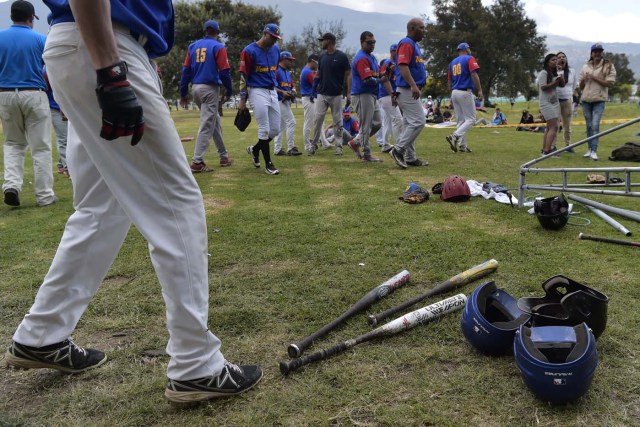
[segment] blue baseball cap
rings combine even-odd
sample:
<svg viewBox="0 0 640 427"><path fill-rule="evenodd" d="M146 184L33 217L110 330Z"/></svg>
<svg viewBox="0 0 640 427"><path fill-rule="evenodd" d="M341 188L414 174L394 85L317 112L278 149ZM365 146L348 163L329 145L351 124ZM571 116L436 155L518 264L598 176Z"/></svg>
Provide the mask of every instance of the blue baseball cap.
<svg viewBox="0 0 640 427"><path fill-rule="evenodd" d="M211 29L215 31L219 31L219 25L217 21L213 20L207 20L204 25L204 30L209 29Z"/></svg>
<svg viewBox="0 0 640 427"><path fill-rule="evenodd" d="M352 108L349 106L348 106L344 108L342 112L343 115L350 115L352 112Z"/></svg>
<svg viewBox="0 0 640 427"><path fill-rule="evenodd" d="M396 51L398 46L398 44L396 43L392 44L390 47L390 51Z"/></svg>
<svg viewBox="0 0 640 427"><path fill-rule="evenodd" d="M469 43L463 42L457 46L457 51L464 50L470 49Z"/></svg>
<svg viewBox="0 0 640 427"><path fill-rule="evenodd" d="M591 51L598 50L604 50L604 47L602 43L598 42L597 42L591 46Z"/></svg>
<svg viewBox="0 0 640 427"><path fill-rule="evenodd" d="M272 23L268 24L264 27L263 33L267 33L274 37L278 39L281 39L281 35L279 26L275 24Z"/></svg>
<svg viewBox="0 0 640 427"><path fill-rule="evenodd" d="M292 56L291 52L287 51L282 51L280 54L280 60L286 59L295 60L296 58Z"/></svg>

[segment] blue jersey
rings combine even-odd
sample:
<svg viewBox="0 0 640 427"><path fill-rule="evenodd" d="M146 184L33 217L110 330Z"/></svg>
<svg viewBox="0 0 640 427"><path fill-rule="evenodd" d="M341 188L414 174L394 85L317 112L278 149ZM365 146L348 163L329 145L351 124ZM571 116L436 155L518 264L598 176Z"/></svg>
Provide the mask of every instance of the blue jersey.
<svg viewBox="0 0 640 427"><path fill-rule="evenodd" d="M206 37L191 44L188 48L183 67L182 77L180 83L180 95L183 97L188 95L188 85L190 81L194 84L199 84L220 85L223 83L221 74L225 76L230 72L222 73L225 70L230 70L226 49L222 43L215 39L210 37ZM229 84L228 92L230 92L230 79Z"/></svg>
<svg viewBox="0 0 640 427"><path fill-rule="evenodd" d="M398 87L410 87L410 85L403 79L398 66L400 64L408 65L410 73L414 80L416 85L421 88L426 84L426 72L424 60L419 47L415 41L409 37L405 37L398 43L396 63L396 83Z"/></svg>
<svg viewBox="0 0 640 427"><path fill-rule="evenodd" d="M170 51L174 43L174 21L175 17L172 0L111 0L111 19L129 29L135 38L142 36L146 41L144 45L150 58L154 58L165 55ZM62 22L71 22L75 21L70 8L68 0L43 0L52 11L52 25Z"/></svg>
<svg viewBox="0 0 640 427"><path fill-rule="evenodd" d="M474 84L472 78L472 73L479 69L476 59L472 56L468 55L457 56L449 65L448 70L448 78L451 83L451 90L474 90Z"/></svg>
<svg viewBox="0 0 640 427"><path fill-rule="evenodd" d="M301 96L311 96L312 92L313 80L316 73L312 69L307 66L305 66L302 70L300 77L300 90Z"/></svg>
<svg viewBox="0 0 640 427"><path fill-rule="evenodd" d="M351 67L352 71L351 75L352 79L351 93L352 95L368 93L373 94L377 97L379 86L376 80L376 84L366 84L365 81L370 78L379 79L379 69L377 60L374 56L361 50L359 50L353 60Z"/></svg>
<svg viewBox="0 0 640 427"><path fill-rule="evenodd" d="M240 64L240 72L246 75L246 82L248 87L274 88L277 84L276 77L276 72L278 67L280 52L278 45L273 45L266 51L259 46L255 41L249 45L245 47L241 53Z"/></svg>
<svg viewBox="0 0 640 427"><path fill-rule="evenodd" d="M389 58L382 60L380 67L380 72L379 70L380 75L386 74L386 69L393 64L393 61ZM395 73L391 73L388 78L392 88L392 91L395 92L397 87L396 84L396 77ZM389 95L387 92L384 84L380 82L379 89L378 98L382 98Z"/></svg>
<svg viewBox="0 0 640 427"><path fill-rule="evenodd" d="M343 118L343 129L347 130L354 138L359 132L359 122L352 117L349 117L349 119Z"/></svg>
<svg viewBox="0 0 640 427"><path fill-rule="evenodd" d="M0 88L38 88L43 90L47 89L42 73L43 62L42 58L46 37L34 31L30 27L23 25L13 25L7 29L0 31Z"/></svg>
<svg viewBox="0 0 640 427"><path fill-rule="evenodd" d="M293 84L291 72L290 72L279 66L276 73L276 77L277 85L278 89L288 92L291 92L294 88L294 84ZM280 93L278 93L278 99L280 102L283 98L283 95Z"/></svg>

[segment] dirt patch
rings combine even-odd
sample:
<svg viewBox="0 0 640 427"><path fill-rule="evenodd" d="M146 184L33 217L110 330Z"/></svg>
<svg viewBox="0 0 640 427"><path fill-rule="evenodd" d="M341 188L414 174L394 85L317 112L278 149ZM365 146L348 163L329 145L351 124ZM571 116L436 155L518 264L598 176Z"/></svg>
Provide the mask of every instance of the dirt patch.
<svg viewBox="0 0 640 427"><path fill-rule="evenodd" d="M326 178L330 176L329 168L325 166L317 164L310 164L305 166L304 171L305 176L311 179L322 178ZM335 183L332 184L335 185Z"/></svg>
<svg viewBox="0 0 640 427"><path fill-rule="evenodd" d="M210 197L204 197L204 203L206 212L213 211L230 208L234 203L229 200L227 200Z"/></svg>
<svg viewBox="0 0 640 427"><path fill-rule="evenodd" d="M124 276L111 276L113 277L106 278L103 282L101 286L104 288L116 288L116 289L126 285L132 281L132 278L131 278Z"/></svg>

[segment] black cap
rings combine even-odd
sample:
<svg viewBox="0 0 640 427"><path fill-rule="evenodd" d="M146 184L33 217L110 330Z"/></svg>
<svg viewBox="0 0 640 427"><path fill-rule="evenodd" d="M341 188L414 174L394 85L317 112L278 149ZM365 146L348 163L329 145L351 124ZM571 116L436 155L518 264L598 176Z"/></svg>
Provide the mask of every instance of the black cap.
<svg viewBox="0 0 640 427"><path fill-rule="evenodd" d="M28 1L22 0L18 0L13 2L11 6L11 19L14 21L22 21L28 19L33 16L37 19L39 19L35 12L33 5Z"/></svg>
<svg viewBox="0 0 640 427"><path fill-rule="evenodd" d="M319 41L328 40L332 41L336 41L336 36L333 34L329 32L325 32L320 38L318 38Z"/></svg>
<svg viewBox="0 0 640 427"><path fill-rule="evenodd" d="M316 54L312 54L308 56L308 58L307 62L318 62L319 56Z"/></svg>

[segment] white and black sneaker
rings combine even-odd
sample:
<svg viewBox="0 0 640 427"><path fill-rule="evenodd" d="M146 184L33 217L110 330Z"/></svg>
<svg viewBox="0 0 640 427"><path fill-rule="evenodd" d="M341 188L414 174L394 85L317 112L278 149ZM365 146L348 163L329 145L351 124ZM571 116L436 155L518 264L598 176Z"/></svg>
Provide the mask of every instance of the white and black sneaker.
<svg viewBox="0 0 640 427"><path fill-rule="evenodd" d="M271 163L268 163L265 168L266 175L267 174L271 175L275 175L279 174L279 170Z"/></svg>
<svg viewBox="0 0 640 427"><path fill-rule="evenodd" d="M392 158L398 166L404 169L408 167L406 162L405 162L403 154L398 151L398 149L394 147L389 153Z"/></svg>
<svg viewBox="0 0 640 427"><path fill-rule="evenodd" d="M459 138L456 134L452 133L446 137L446 140L449 144L452 151L457 152L458 150L458 146Z"/></svg>
<svg viewBox="0 0 640 427"><path fill-rule="evenodd" d="M247 153L252 156L252 159L254 167L259 168L260 168L259 153L258 151L258 154L254 154L253 150L254 146L248 146L246 149Z"/></svg>
<svg viewBox="0 0 640 427"><path fill-rule="evenodd" d="M175 380L168 378L165 393L166 400L176 403L187 403L203 401L236 395L248 390L254 386L261 380L263 373L259 367L254 365L248 365L238 366L226 361L220 375L190 380Z"/></svg>
<svg viewBox="0 0 640 427"><path fill-rule="evenodd" d="M107 359L105 353L94 349L85 349L76 345L70 338L59 343L41 347L32 347L23 345L14 341L8 350L5 356L5 361L8 367L23 369L29 369L46 368L58 370L67 373L78 373L95 368L103 364Z"/></svg>

